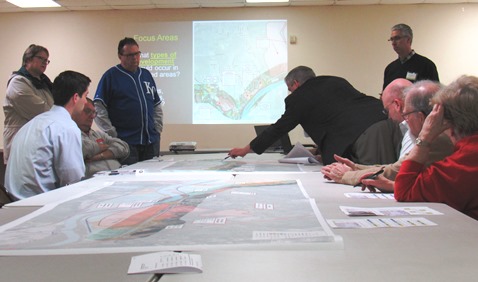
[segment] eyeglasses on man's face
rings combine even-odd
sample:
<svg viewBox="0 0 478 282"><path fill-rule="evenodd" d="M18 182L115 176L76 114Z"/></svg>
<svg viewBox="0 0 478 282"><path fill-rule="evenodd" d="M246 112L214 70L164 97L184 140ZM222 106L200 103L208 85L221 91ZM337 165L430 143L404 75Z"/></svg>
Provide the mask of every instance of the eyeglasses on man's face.
<svg viewBox="0 0 478 282"><path fill-rule="evenodd" d="M123 56L129 59L131 59L135 57L140 55L141 53L141 51L138 51L138 52L127 54L121 54L121 56Z"/></svg>
<svg viewBox="0 0 478 282"><path fill-rule="evenodd" d="M383 114L387 116L389 115L389 111L388 109L392 104L396 102L394 99L392 102L391 102L387 105L386 105L382 111Z"/></svg>
<svg viewBox="0 0 478 282"><path fill-rule="evenodd" d="M293 80L293 82L289 85L286 84L288 88L289 93L290 92L294 92L299 86L299 82L297 80Z"/></svg>
<svg viewBox="0 0 478 282"><path fill-rule="evenodd" d="M84 113L88 116L94 117L93 118L97 116L97 112L94 110L90 110L92 109L85 108L84 111Z"/></svg>
<svg viewBox="0 0 478 282"><path fill-rule="evenodd" d="M408 36L394 36L392 37L391 37L387 40L390 42L395 42L407 37Z"/></svg>
<svg viewBox="0 0 478 282"><path fill-rule="evenodd" d="M47 59L49 58L45 58L41 56L36 55L36 56L33 57L36 58L37 58L43 62L41 63L44 63L48 65L50 62L51 61Z"/></svg>
<svg viewBox="0 0 478 282"><path fill-rule="evenodd" d="M426 117L426 115L423 111L417 110L412 110L414 111L405 112L407 113L402 113L401 115L405 121L406 120L407 120L409 115L414 113L418 113L420 112L424 114Z"/></svg>

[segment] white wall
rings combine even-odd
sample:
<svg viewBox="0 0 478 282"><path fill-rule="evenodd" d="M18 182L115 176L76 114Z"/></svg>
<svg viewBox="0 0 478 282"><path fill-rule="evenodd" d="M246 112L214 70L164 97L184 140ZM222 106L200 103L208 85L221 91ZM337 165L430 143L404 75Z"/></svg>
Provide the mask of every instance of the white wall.
<svg viewBox="0 0 478 282"><path fill-rule="evenodd" d="M397 57L387 39L390 35L390 29L394 24L402 22L409 24L414 32L413 48L419 53L432 59L438 67L441 82L447 84L462 74L478 75L478 4L450 4L446 5L388 5L352 6L283 7L271 8L192 9L113 11L0 13L0 33L1 43L0 85L5 89L9 74L20 67L22 54L28 45L34 43L49 48L51 62L46 73L52 80L63 70L70 69L84 73L91 78L90 97L94 95L98 80L106 69L118 63L116 51L118 41L125 36L124 30L129 24L168 21L205 20L280 19L288 19L288 34L297 36L297 44L289 46L289 69L299 65L307 65L313 68L318 75L325 74L341 76L347 79L359 90L370 95L377 96L381 89L384 67ZM198 148L230 148L247 144L255 135L252 125L186 125L168 124L167 116L161 144L163 151L171 141L198 141ZM301 128L296 128L291 134L292 141L311 142L304 138ZM3 100L5 93L4 89L0 95Z"/></svg>

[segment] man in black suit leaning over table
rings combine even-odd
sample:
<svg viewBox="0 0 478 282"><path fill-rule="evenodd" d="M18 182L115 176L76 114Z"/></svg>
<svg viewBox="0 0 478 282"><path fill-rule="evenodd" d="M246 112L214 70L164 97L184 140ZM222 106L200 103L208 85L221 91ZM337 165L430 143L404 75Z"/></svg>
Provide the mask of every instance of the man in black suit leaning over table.
<svg viewBox="0 0 478 282"><path fill-rule="evenodd" d="M402 137L398 126L389 120L383 113L383 105L379 99L365 95L354 88L349 82L342 78L333 76L316 76L313 70L305 66L299 66L290 71L285 78L285 82L291 94L285 99L285 112L278 120L243 148L235 148L229 151L230 157L244 156L250 152L261 154L276 140L293 129L300 124L317 146L325 165L334 162L333 154L343 155L367 164L386 163L396 162L398 148Z"/></svg>

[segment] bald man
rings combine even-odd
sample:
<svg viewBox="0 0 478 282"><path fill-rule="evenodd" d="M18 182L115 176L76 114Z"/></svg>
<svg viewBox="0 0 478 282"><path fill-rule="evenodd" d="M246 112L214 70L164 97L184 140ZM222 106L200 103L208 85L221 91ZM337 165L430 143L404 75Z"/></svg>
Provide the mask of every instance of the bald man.
<svg viewBox="0 0 478 282"><path fill-rule="evenodd" d="M392 81L384 90L381 97L384 109L384 112L390 119L399 124L403 136L401 144L401 147L399 151L399 158L403 157L407 153L413 148L413 144L412 139L408 131L408 126L406 122L402 116L405 98L405 94L404 90L413 84L409 81L403 78L399 78Z"/></svg>

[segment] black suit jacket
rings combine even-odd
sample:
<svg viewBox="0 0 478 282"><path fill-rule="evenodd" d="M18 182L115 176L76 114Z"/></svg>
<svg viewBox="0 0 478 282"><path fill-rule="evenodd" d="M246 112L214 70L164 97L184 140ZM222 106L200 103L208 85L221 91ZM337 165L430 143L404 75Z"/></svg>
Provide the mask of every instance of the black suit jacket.
<svg viewBox="0 0 478 282"><path fill-rule="evenodd" d="M349 158L351 147L356 140L370 125L387 118L382 112L383 106L380 100L362 93L355 89L349 82L342 78L331 76L319 76L307 81L285 99L286 110L280 119L270 126L250 143L251 149L256 153L261 154L276 140L293 129L300 124L318 147L325 165L334 162L333 153Z"/></svg>

